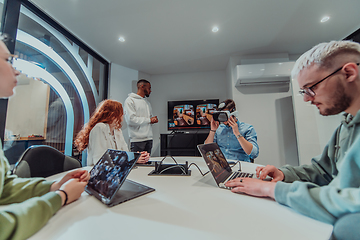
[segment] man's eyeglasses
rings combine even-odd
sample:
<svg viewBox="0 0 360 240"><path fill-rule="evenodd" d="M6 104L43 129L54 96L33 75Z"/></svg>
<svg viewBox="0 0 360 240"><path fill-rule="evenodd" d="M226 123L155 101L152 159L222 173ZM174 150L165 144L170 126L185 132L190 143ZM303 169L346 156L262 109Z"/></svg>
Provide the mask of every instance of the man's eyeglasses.
<svg viewBox="0 0 360 240"><path fill-rule="evenodd" d="M12 66L14 59L18 58L18 56L16 55L10 54L7 60L6 61L10 63Z"/></svg>
<svg viewBox="0 0 360 240"><path fill-rule="evenodd" d="M314 97L316 94L313 89L314 87L325 80L334 75L341 70L344 66L343 66L339 68L332 73L327 76L311 86L300 90L299 92L303 97L305 93L306 94L310 96L310 97ZM359 66L360 63L357 63L355 64Z"/></svg>

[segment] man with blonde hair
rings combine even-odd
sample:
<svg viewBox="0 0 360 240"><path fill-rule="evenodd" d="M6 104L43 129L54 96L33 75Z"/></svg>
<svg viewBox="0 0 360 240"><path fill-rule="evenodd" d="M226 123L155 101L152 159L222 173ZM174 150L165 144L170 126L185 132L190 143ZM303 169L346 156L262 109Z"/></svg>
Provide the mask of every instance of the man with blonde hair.
<svg viewBox="0 0 360 240"><path fill-rule="evenodd" d="M305 215L327 223L334 224L333 239L357 239L360 234L357 225L360 215L360 106L360 77L359 73L360 53L360 44L350 41L332 41L328 43L321 43L305 53L297 60L292 71L292 78L297 79L305 102L309 101L318 108L320 114L325 116L338 114L344 112L344 119L334 133L321 155L313 158L311 165L295 166L285 166L278 169L274 166L258 167L255 172L260 179L245 179L239 178L231 181L226 184L234 192L243 193L256 196L269 197L274 199L281 204L288 206ZM267 175L273 178L271 182L262 181Z"/></svg>

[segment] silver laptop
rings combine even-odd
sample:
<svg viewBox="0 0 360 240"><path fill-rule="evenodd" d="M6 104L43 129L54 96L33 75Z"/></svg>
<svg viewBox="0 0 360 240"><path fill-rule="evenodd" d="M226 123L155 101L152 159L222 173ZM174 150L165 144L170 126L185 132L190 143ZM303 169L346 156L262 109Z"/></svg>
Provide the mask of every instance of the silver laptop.
<svg viewBox="0 0 360 240"><path fill-rule="evenodd" d="M252 173L241 172L241 164L238 171L233 172L228 162L217 144L218 143L211 143L198 145L197 146L200 153L204 159L208 167L218 186L221 188L232 189L225 186L225 183L230 180L240 177L245 177L254 178L256 174Z"/></svg>
<svg viewBox="0 0 360 240"><path fill-rule="evenodd" d="M110 207L154 191L155 189L130 180L126 179L131 170L134 166L140 155L140 153L129 152L118 150L108 149L100 159L90 171L90 179L85 189L87 193L94 196L103 203Z"/></svg>

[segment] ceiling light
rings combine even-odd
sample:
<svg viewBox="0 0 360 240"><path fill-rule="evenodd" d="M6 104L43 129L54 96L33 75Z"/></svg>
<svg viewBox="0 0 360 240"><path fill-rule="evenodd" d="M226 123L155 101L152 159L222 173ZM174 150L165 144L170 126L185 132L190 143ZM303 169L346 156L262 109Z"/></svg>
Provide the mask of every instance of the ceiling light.
<svg viewBox="0 0 360 240"><path fill-rule="evenodd" d="M323 23L329 20L331 18L328 16L326 16L322 18L321 21Z"/></svg>
<svg viewBox="0 0 360 240"><path fill-rule="evenodd" d="M123 37L119 37L119 39L117 39L121 42L125 42L125 38Z"/></svg>
<svg viewBox="0 0 360 240"><path fill-rule="evenodd" d="M216 26L212 28L212 32L216 33L217 32L219 31L219 28Z"/></svg>

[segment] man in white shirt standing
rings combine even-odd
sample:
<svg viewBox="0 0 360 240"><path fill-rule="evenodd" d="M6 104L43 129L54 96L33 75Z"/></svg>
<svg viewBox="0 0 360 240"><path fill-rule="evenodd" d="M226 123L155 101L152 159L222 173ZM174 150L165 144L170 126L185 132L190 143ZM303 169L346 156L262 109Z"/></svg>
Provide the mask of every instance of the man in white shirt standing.
<svg viewBox="0 0 360 240"><path fill-rule="evenodd" d="M158 122L157 116L152 116L152 109L150 104L145 97L149 97L151 90L151 85L149 81L145 79L140 79L137 83L137 93L130 93L125 101L124 105L125 113L125 120L128 125L130 141L130 150L133 152L139 152L146 151L149 153L151 153L153 142L153 138L152 127L151 125Z"/></svg>

